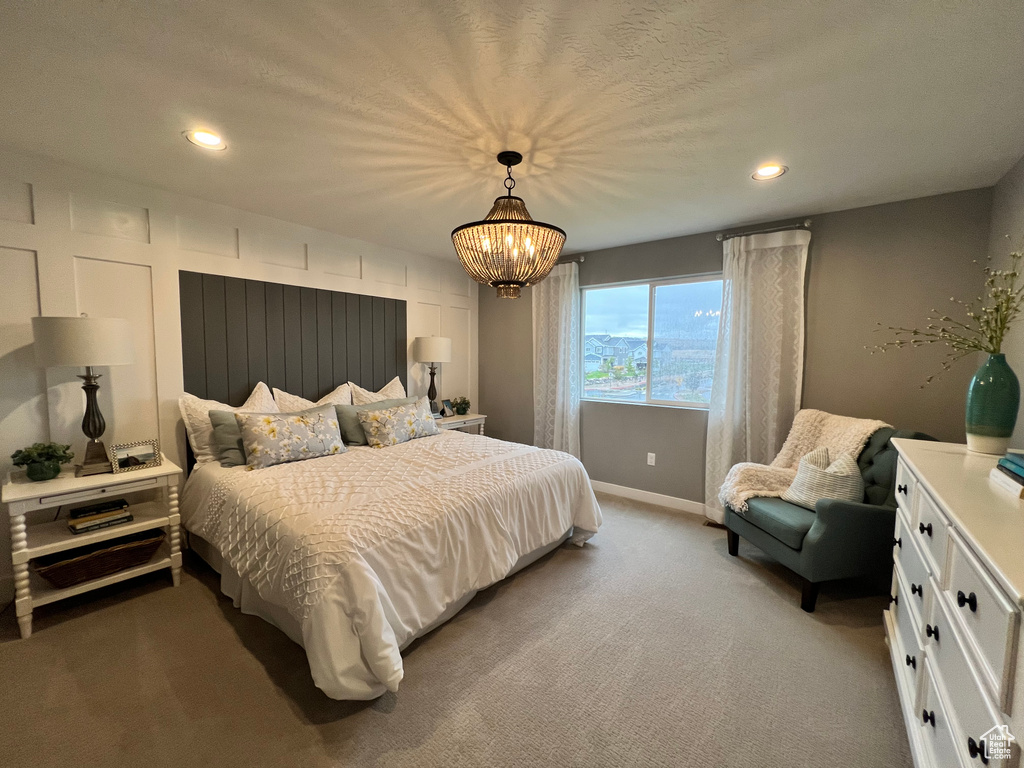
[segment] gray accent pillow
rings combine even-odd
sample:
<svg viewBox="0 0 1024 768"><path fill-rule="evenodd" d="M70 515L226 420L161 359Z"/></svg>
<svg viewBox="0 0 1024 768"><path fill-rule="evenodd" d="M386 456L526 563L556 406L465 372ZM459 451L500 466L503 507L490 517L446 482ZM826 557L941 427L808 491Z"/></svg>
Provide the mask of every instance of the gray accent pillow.
<svg viewBox="0 0 1024 768"><path fill-rule="evenodd" d="M781 497L786 501L813 510L820 499L834 499L847 501L864 502L864 484L860 469L854 457L848 453L841 454L836 460L830 463L828 447L819 447L802 457L799 463L797 473L790 487Z"/></svg>
<svg viewBox="0 0 1024 768"><path fill-rule="evenodd" d="M246 464L245 453L241 433L233 411L211 410L208 414L213 430L210 445L211 451L215 460L219 461L221 465L227 467L242 466Z"/></svg>
<svg viewBox="0 0 1024 768"><path fill-rule="evenodd" d="M401 405L409 405L417 402L418 398L414 397L408 397L377 401L369 404L355 405L335 405L335 407L344 441L348 445L367 445L367 439L359 418L359 412L385 409Z"/></svg>
<svg viewBox="0 0 1024 768"><path fill-rule="evenodd" d="M341 435L337 414L333 405L326 405L295 413L235 414L242 438L247 464L250 469L269 467L278 464L342 453L346 451Z"/></svg>
<svg viewBox="0 0 1024 768"><path fill-rule="evenodd" d="M439 430L426 397L421 397L413 403L385 409L376 408L362 411L358 414L369 445L374 448L382 448L399 444L414 439L438 434ZM380 402L373 404L379 406Z"/></svg>

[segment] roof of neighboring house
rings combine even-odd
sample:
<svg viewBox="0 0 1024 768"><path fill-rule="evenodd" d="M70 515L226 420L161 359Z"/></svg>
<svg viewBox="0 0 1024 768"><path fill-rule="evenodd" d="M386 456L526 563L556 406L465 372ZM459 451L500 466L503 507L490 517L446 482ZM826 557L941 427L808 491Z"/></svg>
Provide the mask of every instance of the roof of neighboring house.
<svg viewBox="0 0 1024 768"><path fill-rule="evenodd" d="M585 355L584 361L590 361L599 362L603 359L601 356L593 353L589 353Z"/></svg>

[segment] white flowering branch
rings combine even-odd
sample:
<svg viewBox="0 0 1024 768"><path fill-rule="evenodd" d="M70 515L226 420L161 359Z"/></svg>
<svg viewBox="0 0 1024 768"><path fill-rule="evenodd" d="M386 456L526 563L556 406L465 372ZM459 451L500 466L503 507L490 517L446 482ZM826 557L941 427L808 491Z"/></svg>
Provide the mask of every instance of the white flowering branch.
<svg viewBox="0 0 1024 768"><path fill-rule="evenodd" d="M968 303L951 296L950 301L962 307L966 315L966 321L961 321L932 309L925 329L897 327L879 327L876 331L887 330L893 332L896 339L869 348L872 354L894 348L917 347L938 343L947 346L949 350L941 364L942 372L949 371L956 361L976 351L999 355L1006 334L1024 306L1024 285L1018 285L1021 261L1024 257L1023 252L1012 252L1010 256L1010 269L997 270L988 265L983 270L986 276L985 287L989 304L983 304L982 296ZM935 379L934 374L926 379L926 384Z"/></svg>

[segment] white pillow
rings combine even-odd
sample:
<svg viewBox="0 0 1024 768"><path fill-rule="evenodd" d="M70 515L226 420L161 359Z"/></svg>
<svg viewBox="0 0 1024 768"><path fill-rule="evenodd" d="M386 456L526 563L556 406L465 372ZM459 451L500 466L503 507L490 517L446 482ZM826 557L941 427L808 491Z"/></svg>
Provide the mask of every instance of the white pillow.
<svg viewBox="0 0 1024 768"><path fill-rule="evenodd" d="M302 397L291 394L277 388L273 388L273 396L282 412L296 412L310 409L317 406L329 404L334 405L352 405L352 392L348 383L341 385L315 403Z"/></svg>
<svg viewBox="0 0 1024 768"><path fill-rule="evenodd" d="M801 457L796 476L790 487L783 495L783 499L797 505L813 510L819 499L835 499L847 501L864 502L864 485L860 469L854 457L848 453L841 454L833 463L829 464L829 455L827 447L820 447Z"/></svg>
<svg viewBox="0 0 1024 768"><path fill-rule="evenodd" d="M375 393L360 387L352 382L348 382L352 391L352 405L364 405L388 399L401 399L406 397L406 392L399 378L397 376L382 388L382 389Z"/></svg>
<svg viewBox="0 0 1024 768"><path fill-rule="evenodd" d="M186 427L187 435L195 456L197 464L202 464L216 460L211 443L214 428L208 415L211 410L238 412L279 413L279 408L270 390L265 383L259 382L243 405L237 408L212 400L205 400L185 392L179 399L179 409Z"/></svg>

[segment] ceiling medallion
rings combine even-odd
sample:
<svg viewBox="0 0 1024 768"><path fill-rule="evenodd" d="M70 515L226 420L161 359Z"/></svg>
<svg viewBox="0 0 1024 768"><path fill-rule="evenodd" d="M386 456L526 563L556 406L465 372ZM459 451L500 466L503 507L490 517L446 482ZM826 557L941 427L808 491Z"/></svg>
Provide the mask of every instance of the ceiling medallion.
<svg viewBox="0 0 1024 768"><path fill-rule="evenodd" d="M565 232L556 226L533 221L522 199L511 194L515 183L510 169L522 161L522 154L512 151L503 151L497 155L497 161L507 168L507 178L503 181L508 195L497 198L484 220L465 224L453 230L451 237L459 259L467 273L477 282L495 287L499 298L519 299L522 287L539 283L548 275L557 262L566 238Z"/></svg>

